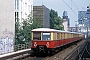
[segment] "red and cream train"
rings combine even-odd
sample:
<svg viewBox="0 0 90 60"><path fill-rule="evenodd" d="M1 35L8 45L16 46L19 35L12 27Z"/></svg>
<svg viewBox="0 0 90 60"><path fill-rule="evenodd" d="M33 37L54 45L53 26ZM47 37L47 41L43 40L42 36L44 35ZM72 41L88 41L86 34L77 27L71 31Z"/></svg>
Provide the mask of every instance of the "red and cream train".
<svg viewBox="0 0 90 60"><path fill-rule="evenodd" d="M45 52L52 53L52 51L53 51L61 47L62 46L66 45L71 43L82 39L82 34L81 33L69 32L58 30L46 28L36 28L38 29L33 29L31 34L32 36L32 44L31 49L32 49L34 53L44 52L47 53Z"/></svg>

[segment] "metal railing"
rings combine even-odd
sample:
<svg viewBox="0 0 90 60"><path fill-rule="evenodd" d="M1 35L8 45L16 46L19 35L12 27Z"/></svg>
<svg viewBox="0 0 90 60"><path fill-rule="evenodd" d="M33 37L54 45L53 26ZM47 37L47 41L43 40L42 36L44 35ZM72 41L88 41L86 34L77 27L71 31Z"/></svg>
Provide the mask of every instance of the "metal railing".
<svg viewBox="0 0 90 60"><path fill-rule="evenodd" d="M17 51L30 48L31 47L31 43L28 43L24 44L19 44L14 46L14 51Z"/></svg>
<svg viewBox="0 0 90 60"><path fill-rule="evenodd" d="M24 44L19 44L14 46L14 52L9 53L0 55L0 60L11 59L11 60L20 58L24 57L24 54L29 55L30 55L31 50L30 46L31 48L31 43L28 43Z"/></svg>

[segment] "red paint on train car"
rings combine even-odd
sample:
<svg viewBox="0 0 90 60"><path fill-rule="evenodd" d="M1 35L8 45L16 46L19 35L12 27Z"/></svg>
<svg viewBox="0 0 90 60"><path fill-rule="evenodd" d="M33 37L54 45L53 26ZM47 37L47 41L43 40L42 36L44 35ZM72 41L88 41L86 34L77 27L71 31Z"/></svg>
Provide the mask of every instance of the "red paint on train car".
<svg viewBox="0 0 90 60"><path fill-rule="evenodd" d="M36 48L38 46L45 46L48 48L54 48L54 42L52 41L35 41L37 40L34 41L33 39L32 44L32 48ZM35 47L34 45L36 42L37 46ZM48 45L49 46L47 46L47 45Z"/></svg>
<svg viewBox="0 0 90 60"><path fill-rule="evenodd" d="M32 48L36 48L38 46L45 46L48 48L55 48L68 44L81 39L82 38L78 37L76 38L72 38L59 40L47 41L43 41L45 40L39 41L41 40L37 41L36 40L34 41L33 39L32 44ZM36 47L34 46L36 43L37 46ZM49 46L47 46L47 45L48 45Z"/></svg>

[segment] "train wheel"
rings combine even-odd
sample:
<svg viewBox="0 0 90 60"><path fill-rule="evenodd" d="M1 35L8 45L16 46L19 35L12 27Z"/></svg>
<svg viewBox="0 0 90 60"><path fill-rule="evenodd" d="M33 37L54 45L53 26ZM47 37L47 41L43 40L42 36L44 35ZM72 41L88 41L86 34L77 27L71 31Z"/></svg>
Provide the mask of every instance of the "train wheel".
<svg viewBox="0 0 90 60"><path fill-rule="evenodd" d="M53 54L49 51L48 50L48 55L51 56Z"/></svg>
<svg viewBox="0 0 90 60"><path fill-rule="evenodd" d="M55 51L54 50L50 50L49 52L48 50L48 55L51 56L55 54Z"/></svg>
<svg viewBox="0 0 90 60"><path fill-rule="evenodd" d="M38 54L36 50L33 50L33 54L36 55Z"/></svg>

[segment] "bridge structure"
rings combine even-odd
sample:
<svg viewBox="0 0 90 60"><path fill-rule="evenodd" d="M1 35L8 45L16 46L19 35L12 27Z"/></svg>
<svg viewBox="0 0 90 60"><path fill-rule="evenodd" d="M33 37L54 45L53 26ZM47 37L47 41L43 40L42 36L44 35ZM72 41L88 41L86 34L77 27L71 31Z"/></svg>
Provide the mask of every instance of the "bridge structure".
<svg viewBox="0 0 90 60"><path fill-rule="evenodd" d="M32 57L31 53L32 55L32 51L31 48L20 50L13 52L5 54L0 55L0 60L6 60L4 59L11 60L23 60L21 59L26 60L24 59L29 58L28 60L33 60L37 59L35 60L39 59L43 60L42 59L48 60L47 59L58 59L65 60L66 59L67 60L76 59L76 58L80 53L84 47L85 45L86 47L86 42L87 41L83 40L79 42L75 45L75 44L67 48L66 48L63 50L50 57L46 56L45 57L41 57L41 58L36 56ZM28 56L29 57L27 57L27 56ZM57 58L55 58L55 57L56 57Z"/></svg>

